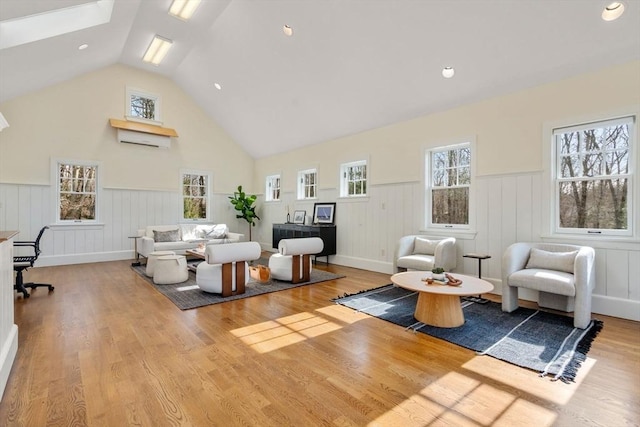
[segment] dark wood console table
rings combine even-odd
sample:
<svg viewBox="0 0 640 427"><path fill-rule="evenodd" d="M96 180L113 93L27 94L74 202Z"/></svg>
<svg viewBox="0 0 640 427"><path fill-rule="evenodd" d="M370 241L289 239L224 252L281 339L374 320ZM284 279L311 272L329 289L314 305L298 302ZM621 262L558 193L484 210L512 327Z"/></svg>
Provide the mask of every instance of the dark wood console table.
<svg viewBox="0 0 640 427"><path fill-rule="evenodd" d="M323 240L324 248L322 252L315 254L315 258L325 256L328 265L328 256L336 254L336 225L307 225L288 223L283 224L273 224L272 233L272 247L277 249L281 239L315 237L319 237Z"/></svg>

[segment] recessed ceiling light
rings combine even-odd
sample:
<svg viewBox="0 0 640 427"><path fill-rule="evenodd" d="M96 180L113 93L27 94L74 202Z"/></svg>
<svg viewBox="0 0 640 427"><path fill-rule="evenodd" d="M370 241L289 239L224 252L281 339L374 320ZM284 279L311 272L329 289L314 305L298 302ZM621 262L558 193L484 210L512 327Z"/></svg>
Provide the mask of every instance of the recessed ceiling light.
<svg viewBox="0 0 640 427"><path fill-rule="evenodd" d="M620 17L623 13L625 8L623 3L619 2L612 2L603 10L602 15L602 19L606 21L612 21Z"/></svg>
<svg viewBox="0 0 640 427"><path fill-rule="evenodd" d="M172 41L163 37L156 35L149 46L143 57L143 61L152 63L154 65L159 65L164 58L172 44Z"/></svg>
<svg viewBox="0 0 640 427"><path fill-rule="evenodd" d="M442 73L443 77L447 78L451 78L454 76L455 72L455 70L451 67L444 67L442 71Z"/></svg>
<svg viewBox="0 0 640 427"><path fill-rule="evenodd" d="M283 33L287 36L291 36L293 35L293 31L292 27L288 26L289 25L284 25L283 28Z"/></svg>
<svg viewBox="0 0 640 427"><path fill-rule="evenodd" d="M220 84L216 82L215 84L214 82L214 86L217 90L221 90L221 86Z"/></svg>
<svg viewBox="0 0 640 427"><path fill-rule="evenodd" d="M174 0L169 10L169 14L184 20L187 20L191 18L199 4L200 4L201 0Z"/></svg>
<svg viewBox="0 0 640 427"><path fill-rule="evenodd" d="M78 50L86 50L84 49L88 48L88 44L80 44L82 45L78 46Z"/></svg>

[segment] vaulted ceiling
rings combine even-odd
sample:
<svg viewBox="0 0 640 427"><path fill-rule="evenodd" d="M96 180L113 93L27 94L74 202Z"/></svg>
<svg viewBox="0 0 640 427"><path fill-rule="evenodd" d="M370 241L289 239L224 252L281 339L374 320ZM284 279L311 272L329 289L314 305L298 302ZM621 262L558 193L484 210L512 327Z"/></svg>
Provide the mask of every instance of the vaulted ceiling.
<svg viewBox="0 0 640 427"><path fill-rule="evenodd" d="M610 0L214 0L203 0L192 19L185 22L167 14L171 0L100 0L114 3L108 23L0 50L0 102L118 62L168 76L187 93L248 152L259 158L398 122L497 95L640 58L640 0L624 0L625 14L616 21L605 22L600 14ZM0 0L0 23L39 13L96 2L83 0ZM141 58L155 33L175 42L164 61L157 67L143 62ZM440 74L444 66L455 67L455 77L446 79ZM293 28L293 37L283 35L283 24ZM0 39L7 36L0 25ZM88 44L88 49L78 50L80 44Z"/></svg>

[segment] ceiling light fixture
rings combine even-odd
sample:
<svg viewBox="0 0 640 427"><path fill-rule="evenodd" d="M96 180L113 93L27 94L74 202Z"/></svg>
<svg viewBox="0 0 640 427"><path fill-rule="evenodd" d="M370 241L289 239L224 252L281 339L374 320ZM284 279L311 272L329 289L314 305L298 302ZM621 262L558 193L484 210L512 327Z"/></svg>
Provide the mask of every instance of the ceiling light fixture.
<svg viewBox="0 0 640 427"><path fill-rule="evenodd" d="M82 45L78 46L78 50L84 50L88 48L88 44L80 44Z"/></svg>
<svg viewBox="0 0 640 427"><path fill-rule="evenodd" d="M602 19L606 21L612 21L620 17L623 13L625 8L623 3L619 2L612 2L603 10L602 15Z"/></svg>
<svg viewBox="0 0 640 427"><path fill-rule="evenodd" d="M288 26L289 25L284 25L283 28L283 33L287 36L291 36L293 35L293 31L292 27Z"/></svg>
<svg viewBox="0 0 640 427"><path fill-rule="evenodd" d="M185 20L189 20L191 18L199 4L200 4L201 0L174 0L169 9L169 14L181 19Z"/></svg>
<svg viewBox="0 0 640 427"><path fill-rule="evenodd" d="M215 84L214 82L214 86L217 90L221 90L221 86L220 84L216 82Z"/></svg>
<svg viewBox="0 0 640 427"><path fill-rule="evenodd" d="M444 67L442 71L442 76L446 78L451 78L454 76L455 72L455 70L451 67Z"/></svg>
<svg viewBox="0 0 640 427"><path fill-rule="evenodd" d="M143 61L151 63L156 66L160 64L166 55L173 42L170 40L160 36L156 35L149 46L143 57Z"/></svg>

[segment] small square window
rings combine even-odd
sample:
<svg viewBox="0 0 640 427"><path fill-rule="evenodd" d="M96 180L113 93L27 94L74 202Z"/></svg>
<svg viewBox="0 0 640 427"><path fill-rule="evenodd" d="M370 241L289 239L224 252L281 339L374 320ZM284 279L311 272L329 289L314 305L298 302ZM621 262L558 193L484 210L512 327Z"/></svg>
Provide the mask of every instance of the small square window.
<svg viewBox="0 0 640 427"><path fill-rule="evenodd" d="M128 120L144 122L156 124L161 124L161 98L159 95L142 91L134 88L127 88L125 111L127 111L125 115Z"/></svg>

